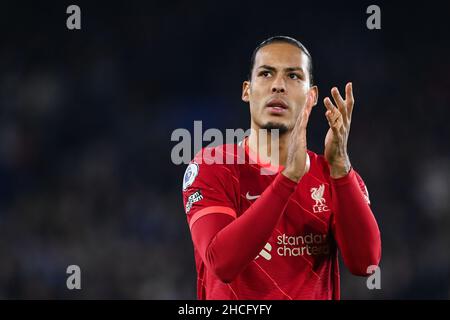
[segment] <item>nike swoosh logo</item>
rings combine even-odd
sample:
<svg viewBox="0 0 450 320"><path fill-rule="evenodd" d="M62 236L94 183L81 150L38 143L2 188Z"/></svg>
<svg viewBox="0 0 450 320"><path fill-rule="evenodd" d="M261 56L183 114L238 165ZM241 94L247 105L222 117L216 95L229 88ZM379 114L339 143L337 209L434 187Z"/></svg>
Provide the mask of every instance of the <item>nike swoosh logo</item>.
<svg viewBox="0 0 450 320"><path fill-rule="evenodd" d="M260 197L260 195L257 195L253 196L248 193L250 192L247 192L246 197L246 199L250 200L254 200Z"/></svg>

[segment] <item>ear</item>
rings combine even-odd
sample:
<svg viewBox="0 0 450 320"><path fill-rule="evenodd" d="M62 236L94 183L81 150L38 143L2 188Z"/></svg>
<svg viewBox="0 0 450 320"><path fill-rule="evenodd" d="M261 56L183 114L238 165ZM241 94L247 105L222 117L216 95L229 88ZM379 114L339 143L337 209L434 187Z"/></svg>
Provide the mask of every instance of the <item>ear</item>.
<svg viewBox="0 0 450 320"><path fill-rule="evenodd" d="M242 95L241 99L245 102L249 102L250 86L250 82L248 81L244 81L243 84L242 91Z"/></svg>
<svg viewBox="0 0 450 320"><path fill-rule="evenodd" d="M313 96L313 100L314 102L313 106L315 106L317 104L319 95L319 91L317 86L311 86L309 90L311 95Z"/></svg>

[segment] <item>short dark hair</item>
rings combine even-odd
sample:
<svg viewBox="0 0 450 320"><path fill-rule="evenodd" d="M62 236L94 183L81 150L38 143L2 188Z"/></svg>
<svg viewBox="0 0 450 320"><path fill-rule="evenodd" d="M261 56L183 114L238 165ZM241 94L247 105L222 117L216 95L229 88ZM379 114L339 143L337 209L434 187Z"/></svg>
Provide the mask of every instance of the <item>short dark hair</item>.
<svg viewBox="0 0 450 320"><path fill-rule="evenodd" d="M250 68L248 76L248 79L250 82L255 62L255 58L258 51L262 48L270 44L275 43L287 43L295 46L299 48L308 58L308 70L311 86L313 83L313 71L312 58L309 52L303 44L299 41L291 37L287 36L273 36L263 41L255 48L251 57Z"/></svg>

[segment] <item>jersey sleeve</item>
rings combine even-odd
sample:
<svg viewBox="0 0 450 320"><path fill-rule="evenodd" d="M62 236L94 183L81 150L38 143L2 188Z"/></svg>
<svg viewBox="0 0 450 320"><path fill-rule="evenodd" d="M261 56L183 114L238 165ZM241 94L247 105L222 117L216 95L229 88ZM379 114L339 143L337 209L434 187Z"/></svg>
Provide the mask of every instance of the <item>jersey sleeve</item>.
<svg viewBox="0 0 450 320"><path fill-rule="evenodd" d="M348 175L344 177L330 180L332 189L334 217L332 226L332 230L342 256L344 263L353 275L368 276L368 267L379 264L381 257L381 242L380 231L374 215L370 207L370 202L367 189L363 181L354 169L351 169Z"/></svg>
<svg viewBox="0 0 450 320"><path fill-rule="evenodd" d="M190 229L192 229L193 224L200 218L206 215L213 214L224 214L236 218L238 194L236 182L237 178L225 164L212 164L202 163L197 157L188 165L183 178L183 200L185 211Z"/></svg>
<svg viewBox="0 0 450 320"><path fill-rule="evenodd" d="M369 193L367 187L365 183L361 177L356 170L354 172L360 188L362 192L364 198L367 204L371 204L369 196Z"/></svg>

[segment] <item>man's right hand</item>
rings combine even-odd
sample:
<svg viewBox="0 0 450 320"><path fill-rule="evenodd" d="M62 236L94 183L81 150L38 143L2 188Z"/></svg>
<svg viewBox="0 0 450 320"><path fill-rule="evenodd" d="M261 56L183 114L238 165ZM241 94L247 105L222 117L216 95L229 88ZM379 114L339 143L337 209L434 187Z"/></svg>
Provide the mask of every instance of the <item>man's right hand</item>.
<svg viewBox="0 0 450 320"><path fill-rule="evenodd" d="M308 94L305 106L297 118L296 123L291 133L289 140L287 160L285 168L281 173L296 183L309 171L309 158L307 154L307 147L306 130L310 113L314 104L314 102L310 94Z"/></svg>

